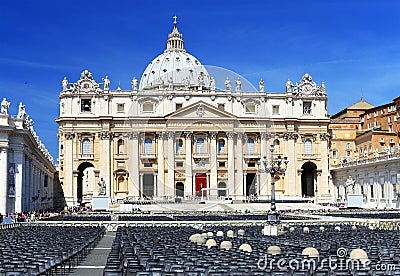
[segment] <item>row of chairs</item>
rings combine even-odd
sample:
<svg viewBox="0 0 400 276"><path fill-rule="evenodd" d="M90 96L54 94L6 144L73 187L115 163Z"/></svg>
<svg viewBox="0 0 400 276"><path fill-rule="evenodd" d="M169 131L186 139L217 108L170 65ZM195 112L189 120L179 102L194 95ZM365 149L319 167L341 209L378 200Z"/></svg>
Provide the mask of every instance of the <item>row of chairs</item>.
<svg viewBox="0 0 400 276"><path fill-rule="evenodd" d="M97 243L101 239L105 232L105 227L95 226L21 226L12 228L4 229L0 231L0 261L0 275L34 275L58 273L70 269L75 263L79 263Z"/></svg>
<svg viewBox="0 0 400 276"><path fill-rule="evenodd" d="M252 226L243 227L221 226L205 226L202 230L187 226L149 226L119 227L104 271L104 275L209 275L337 275L400 275L400 258L399 231L370 230L364 227L353 228L347 225L340 225L340 231L335 229L336 225L325 225L325 230L321 231L320 226L309 226L309 232L304 232L301 226L280 236L263 236L262 227ZM222 250L217 246L209 249L203 245L198 245L189 241L189 237L194 233L212 232L218 246L226 239L232 243L232 250ZM354 267L346 265L351 251L357 248L365 250L371 263L368 267L361 265ZM301 255L306 247L312 247L318 250L319 258ZM272 245L281 247L281 254L277 255L267 254L267 248ZM244 242L252 246L252 252L246 252L238 249ZM227 230L234 230L234 237L226 237ZM300 265L292 267L288 265L289 260ZM346 254L338 255L338 249L344 249ZM245 235L238 234L239 227L245 231ZM223 231L224 236L216 236L217 231ZM318 264L314 266L303 267L302 264L314 264ZM386 267L391 269L382 272L379 268ZM286 264L282 268L282 261Z"/></svg>

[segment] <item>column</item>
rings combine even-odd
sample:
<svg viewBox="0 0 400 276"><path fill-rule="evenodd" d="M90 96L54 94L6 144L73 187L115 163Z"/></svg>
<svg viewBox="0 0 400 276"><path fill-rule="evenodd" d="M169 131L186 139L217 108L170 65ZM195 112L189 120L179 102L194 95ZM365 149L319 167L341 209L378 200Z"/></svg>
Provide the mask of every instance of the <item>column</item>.
<svg viewBox="0 0 400 276"><path fill-rule="evenodd" d="M77 193L77 184L79 172L78 170L74 170L73 173L73 194L72 192L73 199L73 203L71 204L75 205L76 204L78 199L77 196L78 196ZM38 189L40 189L40 186L38 186ZM39 181L38 183L40 183ZM39 180L39 177L38 178Z"/></svg>
<svg viewBox="0 0 400 276"><path fill-rule="evenodd" d="M267 180L267 173L263 172L259 174L259 179L258 186L259 196L264 196L268 194L268 192L267 187L268 189ZM261 135L260 150L260 161L263 161L265 155L266 158L267 154L267 144L268 134L265 132L261 132L260 135ZM258 168L262 168L261 164Z"/></svg>
<svg viewBox="0 0 400 276"><path fill-rule="evenodd" d="M64 134L65 142L64 157L65 155L64 171L65 169L64 180L64 186L63 184L64 195L67 206L71 206L74 204L73 195L73 189L74 185L73 180L73 157L75 153L73 146L73 140L76 134L68 132ZM32 196L36 196L36 191L34 185L35 185L32 181L31 188L31 192ZM33 171L31 171L31 176L35 175ZM36 206L36 202L32 205Z"/></svg>
<svg viewBox="0 0 400 276"><path fill-rule="evenodd" d="M237 141L236 148L236 159L235 166L236 164L235 191L235 195L241 197L241 198L245 198L245 192L243 187L243 183L245 183L245 178L243 172L243 141L245 138L245 133L237 133L237 138L236 143Z"/></svg>
<svg viewBox="0 0 400 276"><path fill-rule="evenodd" d="M4 215L7 211L8 187L7 178L8 180L8 164L7 160L8 156L8 147L2 147L0 150L0 214Z"/></svg>
<svg viewBox="0 0 400 276"><path fill-rule="evenodd" d="M111 199L111 177L110 173L111 167L110 161L111 157L110 144L111 135L112 135L110 131L102 131L100 134L100 139L101 139L100 143L101 151L100 156L101 162L100 177L105 181L106 185L106 196L110 197Z"/></svg>
<svg viewBox="0 0 400 276"><path fill-rule="evenodd" d="M234 160L235 156L234 141L234 132L229 132L227 133L228 139L228 181L227 185L229 192L229 196L230 196L234 195L235 191L235 167Z"/></svg>
<svg viewBox="0 0 400 276"><path fill-rule="evenodd" d="M217 140L216 140L218 132L210 132L210 179L209 188L215 189L218 188L218 180L217 167L218 169L217 160ZM218 195L218 190L210 190L209 194L212 198L215 197L215 199Z"/></svg>
<svg viewBox="0 0 400 276"><path fill-rule="evenodd" d="M190 197L195 195L195 192L193 186L194 180L191 178L193 178L192 165L192 132L185 132L185 190L185 196L186 196Z"/></svg>
<svg viewBox="0 0 400 276"><path fill-rule="evenodd" d="M321 144L321 149L320 151L321 155L321 159L322 173L320 180L318 183L319 184L318 191L319 189L319 194L322 198L331 200L330 189L328 180L330 175L329 168L329 158L328 145L329 135L326 133L321 133L320 136Z"/></svg>
<svg viewBox="0 0 400 276"><path fill-rule="evenodd" d="M165 196L165 186L164 169L165 171L164 164L165 161L164 156L164 137L165 133L164 132L160 132L156 134L158 135L157 151L157 164L158 172L157 170L158 175L157 180L157 197L161 197Z"/></svg>
<svg viewBox="0 0 400 276"><path fill-rule="evenodd" d="M15 177L15 202L14 211L19 213L22 212L22 206L23 196L22 198L23 188L22 186L23 182L23 178L24 168L23 166L24 162L23 145L14 148Z"/></svg>
<svg viewBox="0 0 400 276"><path fill-rule="evenodd" d="M138 186L139 188L139 194L140 198L143 198L143 180L144 174L142 173L140 173L140 182Z"/></svg>
<svg viewBox="0 0 400 276"><path fill-rule="evenodd" d="M174 142L175 132L168 132L168 184L166 188L166 195L170 197L174 197L175 183L175 179L174 181L175 175L175 169L174 171L175 165L175 161L174 159L175 155L174 146Z"/></svg>
<svg viewBox="0 0 400 276"><path fill-rule="evenodd" d="M155 194L153 195L158 196L157 192L158 190L157 191L158 187L157 179L157 175L154 171L153 176L153 182L155 186L154 189L155 187Z"/></svg>
<svg viewBox="0 0 400 276"><path fill-rule="evenodd" d="M131 158L130 162L131 166L130 176L131 182L132 183L128 189L129 190L131 194L130 195L137 197L141 196L141 191L139 177L139 132L133 132L129 134L129 137L131 145Z"/></svg>
<svg viewBox="0 0 400 276"><path fill-rule="evenodd" d="M288 132L284 138L287 140L287 155L289 163L288 162L287 170L285 174L285 183L287 188L285 190L285 194L287 194L290 196L302 196L301 194L297 194L296 191L296 153L295 142L298 138L298 134L292 132ZM299 185L300 187L301 185L301 181Z"/></svg>

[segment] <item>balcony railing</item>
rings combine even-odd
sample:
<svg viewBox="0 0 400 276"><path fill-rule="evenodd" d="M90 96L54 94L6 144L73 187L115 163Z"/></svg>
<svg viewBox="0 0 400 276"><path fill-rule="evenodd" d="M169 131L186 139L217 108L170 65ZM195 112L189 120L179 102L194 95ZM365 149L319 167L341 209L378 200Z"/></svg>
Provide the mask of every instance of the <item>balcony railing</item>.
<svg viewBox="0 0 400 276"><path fill-rule="evenodd" d="M157 159L157 155L154 153L143 153L140 155L140 159Z"/></svg>
<svg viewBox="0 0 400 276"><path fill-rule="evenodd" d="M260 154L258 153L244 153L244 159L260 159Z"/></svg>
<svg viewBox="0 0 400 276"><path fill-rule="evenodd" d="M79 157L80 160L93 160L94 158L94 154L80 154Z"/></svg>
<svg viewBox="0 0 400 276"><path fill-rule="evenodd" d="M209 158L209 153L205 152L206 153L199 153L195 152L193 155L193 158L196 159L205 159Z"/></svg>
<svg viewBox="0 0 400 276"><path fill-rule="evenodd" d="M372 164L376 163L385 162L393 160L399 160L400 158L400 152L396 152L398 153L391 153L386 155L370 158L366 158L352 161L348 161L346 160L336 165L332 165L332 169L336 169L350 167L360 166L366 164Z"/></svg>

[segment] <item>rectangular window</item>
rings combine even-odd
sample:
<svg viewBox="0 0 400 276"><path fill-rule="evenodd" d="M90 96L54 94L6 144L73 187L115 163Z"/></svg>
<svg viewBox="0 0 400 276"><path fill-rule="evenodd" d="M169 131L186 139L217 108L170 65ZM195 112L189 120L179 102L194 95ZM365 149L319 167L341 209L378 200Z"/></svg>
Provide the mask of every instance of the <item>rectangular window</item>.
<svg viewBox="0 0 400 276"><path fill-rule="evenodd" d="M347 157L351 157L351 151L346 151L346 155Z"/></svg>
<svg viewBox="0 0 400 276"><path fill-rule="evenodd" d="M154 108L154 107L153 103L144 103L143 106L143 112L153 112Z"/></svg>
<svg viewBox="0 0 400 276"><path fill-rule="evenodd" d="M279 114L279 105L273 105L272 110L272 114L277 115Z"/></svg>
<svg viewBox="0 0 400 276"><path fill-rule="evenodd" d="M176 162L176 167L183 167L183 162Z"/></svg>
<svg viewBox="0 0 400 276"><path fill-rule="evenodd" d="M393 132L393 128L392 125L389 125L388 127L388 131L391 132Z"/></svg>
<svg viewBox="0 0 400 276"><path fill-rule="evenodd" d="M226 110L225 109L225 104L218 104L218 109L222 111Z"/></svg>
<svg viewBox="0 0 400 276"><path fill-rule="evenodd" d="M255 105L246 105L245 108L245 112L248 113L255 113Z"/></svg>
<svg viewBox="0 0 400 276"><path fill-rule="evenodd" d="M389 116L388 119L388 123L391 123L392 121L392 117Z"/></svg>
<svg viewBox="0 0 400 276"><path fill-rule="evenodd" d="M337 151L333 151L332 153L332 157L335 158L337 158Z"/></svg>
<svg viewBox="0 0 400 276"><path fill-rule="evenodd" d="M248 165L248 167L255 167L256 163L254 162L249 162Z"/></svg>
<svg viewBox="0 0 400 276"><path fill-rule="evenodd" d="M182 107L182 103L176 103L175 108L177 110L181 109Z"/></svg>
<svg viewBox="0 0 400 276"><path fill-rule="evenodd" d="M374 113L374 117L377 117L378 115L378 111L375 111Z"/></svg>
<svg viewBox="0 0 400 276"><path fill-rule="evenodd" d="M368 123L368 124L367 128L370 129L371 129L371 123Z"/></svg>
<svg viewBox="0 0 400 276"><path fill-rule="evenodd" d="M374 198L374 190L373 192L374 188L373 190L374 184L373 186L374 182L374 178L372 177L370 178L369 179L370 188L371 194L371 198Z"/></svg>
<svg viewBox="0 0 400 276"><path fill-rule="evenodd" d="M351 142L346 142L346 148L350 148L351 146Z"/></svg>
<svg viewBox="0 0 400 276"><path fill-rule="evenodd" d="M124 113L124 104L123 103L119 103L118 105L117 103L117 112L120 113Z"/></svg>
<svg viewBox="0 0 400 276"><path fill-rule="evenodd" d="M311 102L303 102L303 114L307 114L307 115L311 114Z"/></svg>
<svg viewBox="0 0 400 276"><path fill-rule="evenodd" d="M81 112L91 112L91 99L81 99Z"/></svg>
<svg viewBox="0 0 400 276"><path fill-rule="evenodd" d="M152 167L152 163L149 163L147 162L142 165L146 168L151 168Z"/></svg>
<svg viewBox="0 0 400 276"><path fill-rule="evenodd" d="M371 117L371 115L369 114L367 114L367 119L370 119Z"/></svg>
<svg viewBox="0 0 400 276"><path fill-rule="evenodd" d="M223 162L218 162L218 166L221 167L225 167L225 164L227 163Z"/></svg>

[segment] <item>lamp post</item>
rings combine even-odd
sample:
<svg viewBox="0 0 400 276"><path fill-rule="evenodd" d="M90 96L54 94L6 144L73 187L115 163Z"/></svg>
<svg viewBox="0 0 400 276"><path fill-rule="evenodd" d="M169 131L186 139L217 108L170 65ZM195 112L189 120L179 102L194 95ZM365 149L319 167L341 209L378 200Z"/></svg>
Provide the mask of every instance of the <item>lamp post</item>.
<svg viewBox="0 0 400 276"><path fill-rule="evenodd" d="M261 172L269 173L271 177L271 210L268 214L267 222L270 224L277 224L279 221L279 215L276 210L275 191L275 179L274 177L276 173L285 173L287 168L288 160L286 156L282 159L281 155L278 156L277 159L273 156L275 150L274 145L271 145L270 148L271 155L271 159L272 160L268 161L266 156L263 157L263 160L258 161L258 164L261 168L258 170Z"/></svg>

